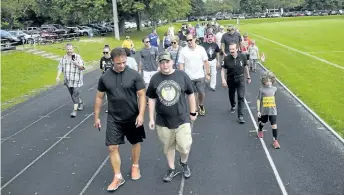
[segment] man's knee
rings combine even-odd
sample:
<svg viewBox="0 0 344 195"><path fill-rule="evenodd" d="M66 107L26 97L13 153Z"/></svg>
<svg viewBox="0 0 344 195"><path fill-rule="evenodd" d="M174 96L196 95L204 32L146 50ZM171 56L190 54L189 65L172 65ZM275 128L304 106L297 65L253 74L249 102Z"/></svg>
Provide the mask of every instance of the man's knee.
<svg viewBox="0 0 344 195"><path fill-rule="evenodd" d="M119 148L119 146L117 145L112 145L108 146L108 148L110 153L118 152Z"/></svg>

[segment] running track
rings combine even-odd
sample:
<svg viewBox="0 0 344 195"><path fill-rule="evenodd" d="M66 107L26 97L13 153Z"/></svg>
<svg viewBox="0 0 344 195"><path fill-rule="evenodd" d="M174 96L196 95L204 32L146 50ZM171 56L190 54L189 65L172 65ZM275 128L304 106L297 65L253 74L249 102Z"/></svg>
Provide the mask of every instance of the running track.
<svg viewBox="0 0 344 195"><path fill-rule="evenodd" d="M155 131L150 131L147 126L148 113L145 118L145 124L147 139L143 144L140 165L143 178L138 181L131 181L129 177L131 163L130 158L130 145L121 146L122 170L126 183L114 194L132 195L136 194L145 195L175 195L180 194L191 195L243 195L247 194L268 195L288 194L293 195L337 195L344 194L344 146L280 86L277 96L279 137L281 146L280 150L273 149L271 145L272 135L270 126L266 126L264 141L268 150L265 151L261 141L256 136L254 125L247 107L244 111L246 124L238 125L236 114L230 114L227 91L219 86L215 92L207 91L206 106L207 115L199 118L195 123L193 133L194 140L189 162L193 176L185 182L179 174L171 183L164 184L161 179L168 167ZM58 86L2 113L2 146L1 176L2 194L21 195L98 195L107 194L106 189L113 176L107 156L107 149L104 144L105 129L97 130L93 128L93 106L97 82L101 71L96 70L85 75L85 83L81 90L86 107L76 118L70 119L70 114L72 105L65 86ZM246 98L251 112L256 115L256 95L259 84L259 73L251 73L252 83L247 86ZM101 116L103 127L106 121L105 104ZM218 82L220 85L220 74L218 74Z"/></svg>

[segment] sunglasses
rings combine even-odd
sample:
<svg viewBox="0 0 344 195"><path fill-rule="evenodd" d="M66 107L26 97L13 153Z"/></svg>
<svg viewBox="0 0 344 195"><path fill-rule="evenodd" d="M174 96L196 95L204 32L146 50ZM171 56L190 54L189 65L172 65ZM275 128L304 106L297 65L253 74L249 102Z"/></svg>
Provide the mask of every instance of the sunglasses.
<svg viewBox="0 0 344 195"><path fill-rule="evenodd" d="M145 43L150 43L150 41L146 41Z"/></svg>
<svg viewBox="0 0 344 195"><path fill-rule="evenodd" d="M171 42L172 44L176 44L178 42Z"/></svg>
<svg viewBox="0 0 344 195"><path fill-rule="evenodd" d="M187 42L192 42L194 40L192 39L188 39Z"/></svg>
<svg viewBox="0 0 344 195"><path fill-rule="evenodd" d="M103 54L108 54L110 52L103 52Z"/></svg>

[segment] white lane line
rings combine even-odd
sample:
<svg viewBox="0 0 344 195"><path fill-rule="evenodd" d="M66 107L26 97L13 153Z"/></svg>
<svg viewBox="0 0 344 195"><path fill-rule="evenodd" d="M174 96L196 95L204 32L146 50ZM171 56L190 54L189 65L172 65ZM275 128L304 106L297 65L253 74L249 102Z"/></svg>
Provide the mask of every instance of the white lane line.
<svg viewBox="0 0 344 195"><path fill-rule="evenodd" d="M39 160L53 148L66 137L76 129L89 118L93 115L90 115L85 118L78 124L72 129L63 136L46 150L39 156L24 168L12 178L0 188L1 191L11 183L18 177L23 173L35 163ZM104 105L103 103L102 107Z"/></svg>
<svg viewBox="0 0 344 195"><path fill-rule="evenodd" d="M89 187L91 183L92 183L95 178L99 173L103 167L104 167L107 162L109 158L109 157L108 155L105 159L93 175L84 187L82 191L78 194L81 195L83 195Z"/></svg>
<svg viewBox="0 0 344 195"><path fill-rule="evenodd" d="M337 68L344 70L344 66L339 65L323 59L310 54L299 50L288 46L272 40L261 36L256 34L253 34L253 35L270 42L278 45L288 49L299 53L315 59L319 61L323 62Z"/></svg>
<svg viewBox="0 0 344 195"><path fill-rule="evenodd" d="M285 85L277 78L276 79L276 80L287 92L303 106L309 112L325 127L343 144L344 144L344 138L343 138L329 125L320 117L310 108L300 99ZM267 68L260 63L258 63L265 71L268 70Z"/></svg>
<svg viewBox="0 0 344 195"><path fill-rule="evenodd" d="M179 192L178 190L178 195L183 195L184 187L185 183L185 179L182 173L182 177Z"/></svg>
<svg viewBox="0 0 344 195"><path fill-rule="evenodd" d="M314 52L305 52L308 53L344 53L344 51L316 51Z"/></svg>
<svg viewBox="0 0 344 195"><path fill-rule="evenodd" d="M272 168L273 172L275 176L279 186L281 190L283 195L288 195L288 194L283 183L281 178L279 174L272 158L266 146L264 139L259 139L263 147L266 154L268 160ZM250 115L250 117L256 130L256 133L258 130L258 126L252 113L250 109L248 109L248 111ZM249 106L245 97L244 101L247 108L249 108Z"/></svg>
<svg viewBox="0 0 344 195"><path fill-rule="evenodd" d="M39 119L38 119L25 127L15 133L8 137L4 138L3 139L1 142L1 144L15 136L25 130L41 120L47 117L54 112L65 106L70 102L72 101L70 101L68 102L67 103L62 105L50 112L44 116L40 116Z"/></svg>
<svg viewBox="0 0 344 195"><path fill-rule="evenodd" d="M253 133L257 133L257 130L251 130L248 132ZM262 130L266 132L268 130L264 130L264 129Z"/></svg>

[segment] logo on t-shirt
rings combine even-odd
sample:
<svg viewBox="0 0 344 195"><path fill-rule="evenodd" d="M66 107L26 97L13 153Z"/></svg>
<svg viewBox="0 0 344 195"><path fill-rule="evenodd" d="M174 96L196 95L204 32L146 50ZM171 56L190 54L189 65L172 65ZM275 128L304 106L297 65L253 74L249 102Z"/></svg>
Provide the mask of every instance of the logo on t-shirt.
<svg viewBox="0 0 344 195"><path fill-rule="evenodd" d="M207 52L209 55L210 56L212 56L214 52L214 49L211 47L210 46Z"/></svg>
<svg viewBox="0 0 344 195"><path fill-rule="evenodd" d="M165 80L160 83L157 88L157 93L159 97L160 102L164 105L167 106L172 106L178 102L180 95L180 88L179 84L172 80Z"/></svg>
<svg viewBox="0 0 344 195"><path fill-rule="evenodd" d="M275 98L276 97L273 96L269 97L263 97L263 107L265 108L269 108L276 107Z"/></svg>

